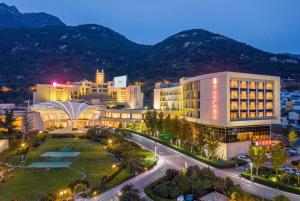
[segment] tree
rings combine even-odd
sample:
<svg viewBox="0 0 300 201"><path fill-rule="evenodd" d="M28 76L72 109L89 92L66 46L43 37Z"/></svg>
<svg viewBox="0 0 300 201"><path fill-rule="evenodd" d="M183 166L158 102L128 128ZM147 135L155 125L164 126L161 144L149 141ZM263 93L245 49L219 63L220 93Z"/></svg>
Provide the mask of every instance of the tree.
<svg viewBox="0 0 300 201"><path fill-rule="evenodd" d="M121 189L121 195L119 196L119 200L122 201L144 201L144 199L140 198L139 193L138 195L139 191L139 190L134 187L133 184L128 184L124 185Z"/></svg>
<svg viewBox="0 0 300 201"><path fill-rule="evenodd" d="M202 155L203 157L205 148L206 144L206 137L204 133L202 133L198 132L195 137L195 144L196 152L201 155Z"/></svg>
<svg viewBox="0 0 300 201"><path fill-rule="evenodd" d="M14 110L10 109L6 109L8 110L5 110L5 117L4 121L1 122L1 126L6 129L6 131L9 135L13 136L15 133L16 125L15 127L14 122L16 119L14 115Z"/></svg>
<svg viewBox="0 0 300 201"><path fill-rule="evenodd" d="M158 133L163 133L164 131L164 116L163 112L159 112L158 115L157 126L157 130L160 132Z"/></svg>
<svg viewBox="0 0 300 201"><path fill-rule="evenodd" d="M220 146L220 142L219 139L220 141L219 135L215 133L212 129L207 129L209 130L205 131L206 147L208 154L209 158L214 158L216 153L216 151L219 147Z"/></svg>
<svg viewBox="0 0 300 201"><path fill-rule="evenodd" d="M276 176L278 175L278 171L284 164L288 159L288 157L285 153L281 145L279 144L274 145L276 146L271 147L270 151L271 153L271 157L272 165L276 172Z"/></svg>
<svg viewBox="0 0 300 201"><path fill-rule="evenodd" d="M145 117L144 121L147 128L149 134L155 135L155 134L157 130L157 114L156 110L153 111L149 110L145 113Z"/></svg>
<svg viewBox="0 0 300 201"><path fill-rule="evenodd" d="M285 196L280 194L280 195L275 196L272 200L275 201L290 201L290 199L289 198Z"/></svg>
<svg viewBox="0 0 300 201"><path fill-rule="evenodd" d="M164 130L166 133L170 133L173 134L172 131L172 122L170 114L168 114L164 120L163 124L164 128Z"/></svg>
<svg viewBox="0 0 300 201"><path fill-rule="evenodd" d="M259 167L260 167L265 163L267 159L266 152L266 148L262 146L251 146L249 150L249 156L252 161L252 162L256 168L256 175L258 175L258 173Z"/></svg>
<svg viewBox="0 0 300 201"><path fill-rule="evenodd" d="M296 142L298 138L297 133L293 128L289 133L288 136L288 141L292 144L294 145Z"/></svg>

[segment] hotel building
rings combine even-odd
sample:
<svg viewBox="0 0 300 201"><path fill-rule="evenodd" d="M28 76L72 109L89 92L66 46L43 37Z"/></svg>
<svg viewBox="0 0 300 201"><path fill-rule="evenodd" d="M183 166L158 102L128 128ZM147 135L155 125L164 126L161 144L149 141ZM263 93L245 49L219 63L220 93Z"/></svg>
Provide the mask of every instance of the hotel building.
<svg viewBox="0 0 300 201"><path fill-rule="evenodd" d="M227 160L239 154L246 154L251 143L261 143L269 139L270 129L270 125L280 123L280 78L278 77L252 74L229 72L216 73L187 78L181 78L179 83L171 84L156 83L154 91L154 109L160 110L166 113L175 114L179 117L198 124L202 132L208 129L210 129L219 134L222 143L218 151L219 157Z"/></svg>
<svg viewBox="0 0 300 201"><path fill-rule="evenodd" d="M126 81L124 82L122 87L115 86L114 81L105 82L105 74L103 70L101 72L97 70L95 77L95 82L87 80L76 82L69 82L65 84L62 84L55 82L51 84L37 84L34 91L33 96L33 104L46 102L49 101L53 101L64 102L72 100L73 101L87 101L93 104L108 104L121 103L125 104L125 108L138 109L143 108L143 95L140 85L127 85Z"/></svg>

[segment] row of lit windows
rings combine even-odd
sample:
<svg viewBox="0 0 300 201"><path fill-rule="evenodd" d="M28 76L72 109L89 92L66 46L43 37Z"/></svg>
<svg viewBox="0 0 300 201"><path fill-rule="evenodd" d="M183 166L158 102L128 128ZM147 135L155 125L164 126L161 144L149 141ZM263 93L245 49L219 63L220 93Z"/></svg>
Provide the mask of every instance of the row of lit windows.
<svg viewBox="0 0 300 201"><path fill-rule="evenodd" d="M231 112L230 114L230 118L233 119L239 119L256 118L273 117L273 112L269 111L264 114L265 113L261 111L259 112L248 112L250 113L246 112L240 112L240 117L238 112Z"/></svg>
<svg viewBox="0 0 300 201"><path fill-rule="evenodd" d="M235 88L240 88L238 87L242 88L259 89L264 89L264 85L265 87L265 89L270 90L274 89L273 88L273 83L271 82L264 82L266 83L262 82L248 81L241 80L243 81L235 80L230 80L230 87Z"/></svg>
<svg viewBox="0 0 300 201"><path fill-rule="evenodd" d="M195 90L199 90L200 88L200 81L198 80L199 81L195 81L187 83L183 85L183 91Z"/></svg>
<svg viewBox="0 0 300 201"><path fill-rule="evenodd" d="M231 110L239 110L237 109L244 110L248 110L246 109L253 110L257 109L259 110L263 110L264 108L264 102L260 101L261 102L257 102L257 106L256 107L256 102L254 101L250 101L248 106L247 101L242 101L240 102L240 106L239 108L238 101L231 101L231 105L230 106ZM265 107L265 108L269 110L272 109L273 109L273 102L266 102Z"/></svg>
<svg viewBox="0 0 300 201"><path fill-rule="evenodd" d="M264 92L260 91L256 94L255 91L249 91L249 93L246 93L248 92L243 90L241 91L240 92L240 97L238 91L236 90L231 90L231 91L230 95L231 99L239 99L237 98L244 99L256 99L257 96L257 99L264 99ZM272 100L273 98L273 92L266 92L265 94L265 98L268 100Z"/></svg>
<svg viewBox="0 0 300 201"><path fill-rule="evenodd" d="M174 91L161 91L161 95L160 93L161 96L174 95L179 95L180 93L180 91L176 90L172 90Z"/></svg>
<svg viewBox="0 0 300 201"><path fill-rule="evenodd" d="M184 92L184 96L183 94L184 99L200 99L200 91L191 91L189 92Z"/></svg>

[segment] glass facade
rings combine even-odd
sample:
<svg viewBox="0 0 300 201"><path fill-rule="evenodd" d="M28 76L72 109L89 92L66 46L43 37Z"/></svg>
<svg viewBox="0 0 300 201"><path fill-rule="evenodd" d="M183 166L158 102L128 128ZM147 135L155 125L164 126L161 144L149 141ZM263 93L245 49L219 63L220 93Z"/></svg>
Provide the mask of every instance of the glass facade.
<svg viewBox="0 0 300 201"><path fill-rule="evenodd" d="M273 106L274 102L273 91L274 83L271 81L261 81L241 79L230 79L230 121L239 120L248 120L255 119L272 118L274 115Z"/></svg>
<svg viewBox="0 0 300 201"><path fill-rule="evenodd" d="M215 132L218 136L220 136L221 141L226 143L235 142L247 141L248 140L254 142L264 140L269 140L270 128L270 126L257 126L237 127L221 127L198 124L199 130L200 128L200 133L208 132L211 131Z"/></svg>

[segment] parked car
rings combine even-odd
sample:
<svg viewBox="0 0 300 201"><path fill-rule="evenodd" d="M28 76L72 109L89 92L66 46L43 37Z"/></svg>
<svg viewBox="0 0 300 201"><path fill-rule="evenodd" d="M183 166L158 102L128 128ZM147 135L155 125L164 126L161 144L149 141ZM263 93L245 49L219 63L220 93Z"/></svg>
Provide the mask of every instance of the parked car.
<svg viewBox="0 0 300 201"><path fill-rule="evenodd" d="M285 153L289 156L293 156L297 155L297 150L292 148L284 148Z"/></svg>
<svg viewBox="0 0 300 201"><path fill-rule="evenodd" d="M290 162L292 163L291 164L295 166L298 166L300 164L300 160L294 160Z"/></svg>
<svg viewBox="0 0 300 201"><path fill-rule="evenodd" d="M287 166L285 167L284 168L283 166L282 171L289 174L293 174L293 169L292 171L293 168Z"/></svg>
<svg viewBox="0 0 300 201"><path fill-rule="evenodd" d="M246 155L239 155L236 157L240 160L250 163L251 161L251 159Z"/></svg>
<svg viewBox="0 0 300 201"><path fill-rule="evenodd" d="M299 171L297 169L292 167L286 166L285 165L282 169L283 172L290 174L295 174Z"/></svg>

